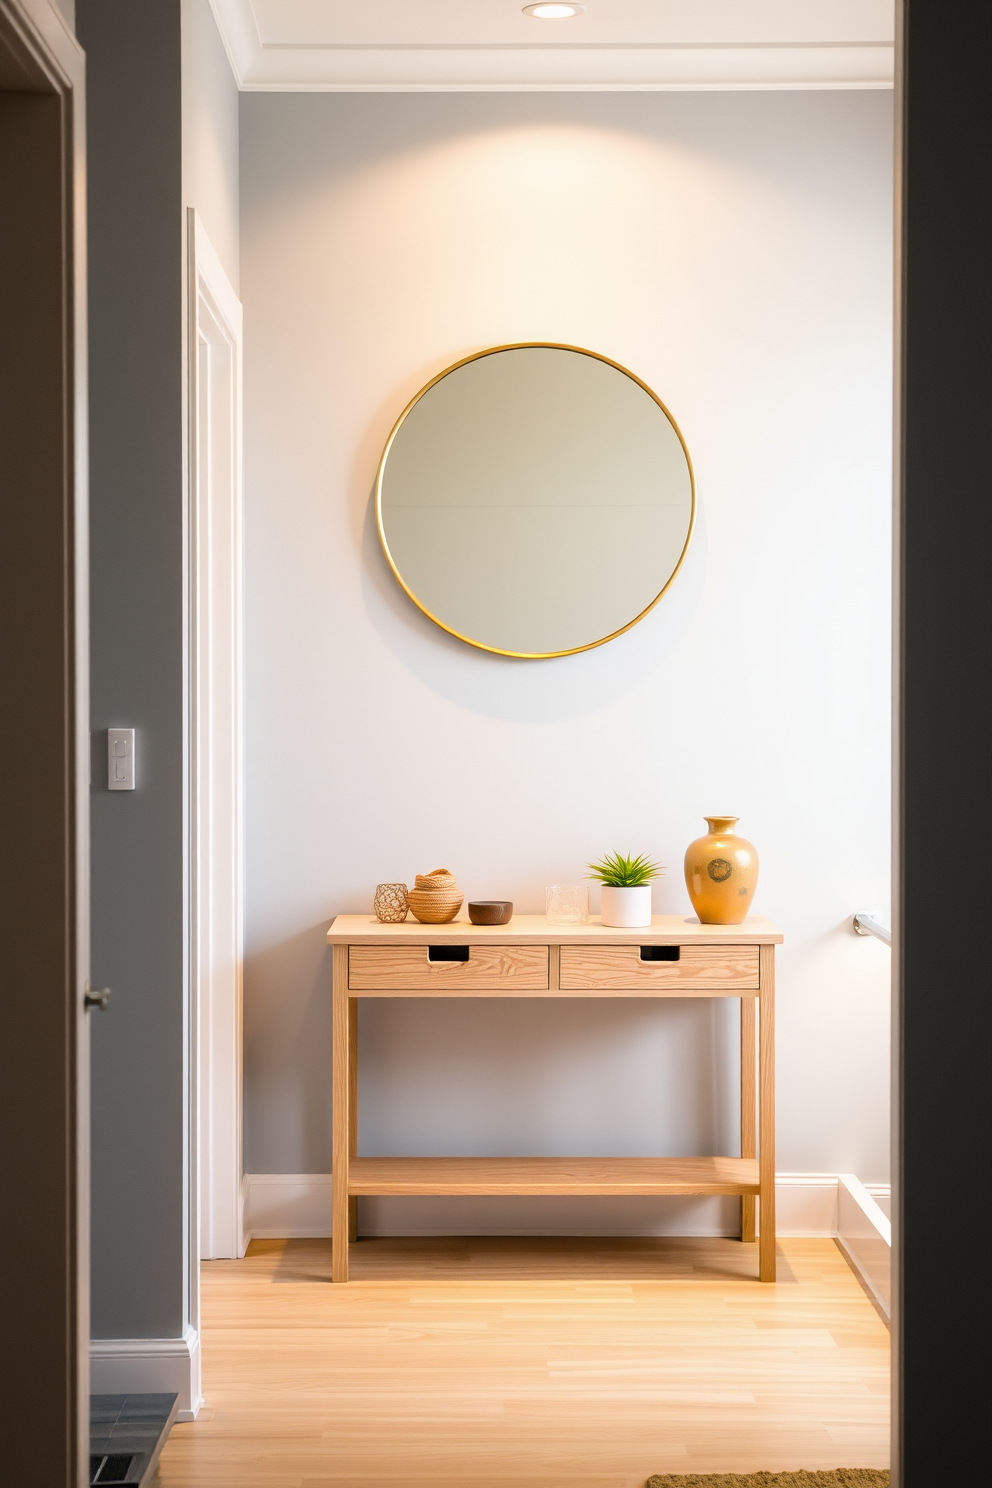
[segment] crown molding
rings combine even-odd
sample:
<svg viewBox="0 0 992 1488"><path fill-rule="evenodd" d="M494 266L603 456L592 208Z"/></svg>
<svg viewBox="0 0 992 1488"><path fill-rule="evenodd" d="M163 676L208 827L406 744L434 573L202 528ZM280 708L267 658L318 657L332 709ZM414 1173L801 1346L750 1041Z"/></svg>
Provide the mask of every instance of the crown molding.
<svg viewBox="0 0 992 1488"><path fill-rule="evenodd" d="M822 40L769 37L766 25L761 39L679 39L632 42L621 39L573 42L500 40L496 42L383 39L372 41L263 37L251 0L209 0L240 91L364 92L585 91L676 91L885 89L893 87L894 52L891 38L847 39L841 34Z"/></svg>

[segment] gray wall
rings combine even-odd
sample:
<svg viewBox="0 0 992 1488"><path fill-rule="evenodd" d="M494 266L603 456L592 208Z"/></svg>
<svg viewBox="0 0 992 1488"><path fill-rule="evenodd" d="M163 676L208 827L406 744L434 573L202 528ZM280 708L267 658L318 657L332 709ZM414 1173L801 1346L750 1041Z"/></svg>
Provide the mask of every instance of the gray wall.
<svg viewBox="0 0 992 1488"><path fill-rule="evenodd" d="M653 896L657 913L689 913L680 864L707 811L734 810L763 859L756 909L780 923L779 1164L783 1172L850 1171L883 1182L888 1172L889 955L849 930L857 907L888 904L892 94L836 92L610 94L242 94L241 101L241 289L245 307L247 959L245 983L245 1152L249 1173L317 1173L330 1167L328 918L370 909L374 884L447 865L470 897L511 897L520 912L544 912L544 884L579 879L591 857L616 849L648 852L669 867ZM386 568L369 507L377 460L394 418L425 381L457 358L486 345L532 339L570 342L605 352L639 373L673 409L693 455L700 499L696 535L677 583L645 620L607 647L553 661L524 664L474 651L444 634L409 603ZM361 1010L361 1152L703 1152L733 1140L734 1010L697 1005L503 1004L371 1003ZM461 1207L452 1200L368 1202L365 1228L539 1224L540 1200ZM552 1225L665 1225L672 1204L626 1218L586 1200Z"/></svg>
<svg viewBox="0 0 992 1488"><path fill-rule="evenodd" d="M93 1018L92 1109L92 1329L94 1337L178 1336L184 1325L184 1037L186 962L184 910L184 718L183 352L180 0L139 5L129 0L78 0L76 30L87 55L91 474L92 980L114 989L110 1010ZM112 725L136 727L137 788L132 794L107 792L105 730Z"/></svg>

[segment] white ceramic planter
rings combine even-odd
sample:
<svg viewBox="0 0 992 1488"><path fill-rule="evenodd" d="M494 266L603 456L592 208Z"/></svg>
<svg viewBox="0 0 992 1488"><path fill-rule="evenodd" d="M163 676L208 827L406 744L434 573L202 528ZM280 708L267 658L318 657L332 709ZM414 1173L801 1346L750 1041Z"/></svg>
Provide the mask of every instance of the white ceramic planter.
<svg viewBox="0 0 992 1488"><path fill-rule="evenodd" d="M603 925L613 928L641 928L650 926L652 915L652 887L648 884L636 887L618 887L603 885L601 889L601 920Z"/></svg>

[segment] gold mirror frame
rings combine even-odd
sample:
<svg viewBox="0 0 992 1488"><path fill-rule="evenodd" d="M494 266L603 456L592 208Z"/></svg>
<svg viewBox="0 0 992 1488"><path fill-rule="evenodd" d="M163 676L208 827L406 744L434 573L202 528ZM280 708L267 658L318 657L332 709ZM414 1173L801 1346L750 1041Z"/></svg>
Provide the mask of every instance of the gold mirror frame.
<svg viewBox="0 0 992 1488"><path fill-rule="evenodd" d="M643 380L617 361L588 349L565 343L536 341L496 345L462 358L438 373L419 390L402 411L390 432L378 464L375 485L375 506L377 530L384 554L397 583L419 610L441 629L464 643L492 654L527 660L550 659L572 655L599 647L623 634L637 624L656 606L673 582L683 563L693 535L696 515L696 486L693 464L682 432L666 404ZM675 566L663 587L647 606L626 624L597 640L563 650L547 652L526 652L506 650L477 640L454 629L429 610L405 582L394 560L385 534L382 511L382 487L389 451L402 425L417 403L440 381L466 364L502 352L532 348L561 350L584 355L604 363L627 376L649 395L666 416L678 439L685 457L690 480L691 496L690 518L685 542Z"/></svg>

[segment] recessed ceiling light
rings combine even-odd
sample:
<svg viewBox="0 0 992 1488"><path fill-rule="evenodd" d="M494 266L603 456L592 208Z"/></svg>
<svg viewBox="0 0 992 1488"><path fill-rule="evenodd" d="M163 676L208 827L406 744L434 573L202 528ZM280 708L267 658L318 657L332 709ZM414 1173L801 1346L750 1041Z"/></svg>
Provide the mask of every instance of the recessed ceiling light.
<svg viewBox="0 0 992 1488"><path fill-rule="evenodd" d="M543 0L543 3L531 4L523 7L523 13L534 18L547 19L562 19L571 17L583 12L586 7L576 3L564 3L564 0Z"/></svg>

